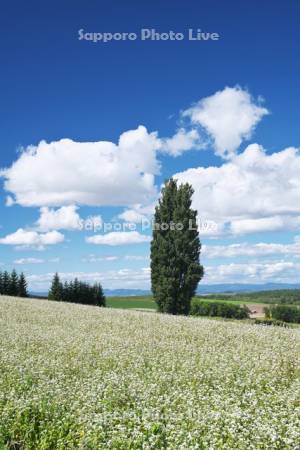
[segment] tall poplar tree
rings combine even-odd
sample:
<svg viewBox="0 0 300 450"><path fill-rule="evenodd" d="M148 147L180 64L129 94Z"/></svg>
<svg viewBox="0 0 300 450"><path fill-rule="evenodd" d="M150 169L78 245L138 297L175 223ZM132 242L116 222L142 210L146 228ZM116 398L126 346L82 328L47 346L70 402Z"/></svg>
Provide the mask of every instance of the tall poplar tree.
<svg viewBox="0 0 300 450"><path fill-rule="evenodd" d="M165 183L159 203L155 210L153 237L151 245L151 278L153 295L160 312L175 314L189 314L191 299L196 292L197 286L203 275L203 268L199 260L201 247L197 225L197 212L191 208L193 190L190 184L182 184L178 186L177 181L172 178Z"/></svg>

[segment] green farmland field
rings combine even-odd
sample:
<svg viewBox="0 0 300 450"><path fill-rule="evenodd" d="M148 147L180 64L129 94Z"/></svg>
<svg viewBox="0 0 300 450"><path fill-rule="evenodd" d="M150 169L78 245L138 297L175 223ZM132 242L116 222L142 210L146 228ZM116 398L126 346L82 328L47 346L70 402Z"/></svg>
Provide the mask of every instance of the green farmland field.
<svg viewBox="0 0 300 450"><path fill-rule="evenodd" d="M156 310L156 305L152 297L150 296L130 296L126 297L108 297L106 298L106 302L107 306L112 308L129 309L133 308L136 309L151 309Z"/></svg>

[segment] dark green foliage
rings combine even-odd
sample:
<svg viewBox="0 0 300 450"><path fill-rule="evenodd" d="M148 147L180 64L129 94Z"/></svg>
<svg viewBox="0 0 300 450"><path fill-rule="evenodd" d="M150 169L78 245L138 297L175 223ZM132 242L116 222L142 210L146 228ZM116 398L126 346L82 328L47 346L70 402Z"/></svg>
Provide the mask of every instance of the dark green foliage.
<svg viewBox="0 0 300 450"><path fill-rule="evenodd" d="M18 282L18 294L16 294L20 297L28 297L27 284L27 282L24 273L22 272L19 277Z"/></svg>
<svg viewBox="0 0 300 450"><path fill-rule="evenodd" d="M9 295L10 283L10 276L8 272L6 271L2 272L4 273L1 272L1 280L0 293L3 295Z"/></svg>
<svg viewBox="0 0 300 450"><path fill-rule="evenodd" d="M260 319L256 318L258 319L255 319L254 324L259 325L276 326L284 327L286 328L290 326L285 322L280 320L269 319L271 318Z"/></svg>
<svg viewBox="0 0 300 450"><path fill-rule="evenodd" d="M10 274L6 271L0 273L0 294L3 295L26 297L28 296L26 279L23 273L19 276L18 275L14 268Z"/></svg>
<svg viewBox="0 0 300 450"><path fill-rule="evenodd" d="M60 281L58 273L55 273L55 274L52 281L51 287L48 294L48 299L51 300L60 301L62 300L63 292L63 287L61 281Z"/></svg>
<svg viewBox="0 0 300 450"><path fill-rule="evenodd" d="M197 212L190 208L193 191L192 187L188 184L178 186L176 180L170 179L162 190L162 196L155 211L153 237L151 245L151 278L153 295L159 311L172 314L189 314L191 299L195 293L197 286L203 275L203 268L200 264L199 259L201 246L196 222Z"/></svg>
<svg viewBox="0 0 300 450"><path fill-rule="evenodd" d="M271 319L271 312L270 307L264 307L264 311L265 319Z"/></svg>
<svg viewBox="0 0 300 450"><path fill-rule="evenodd" d="M102 287L100 283L96 283L92 286L87 283L79 281L76 277L72 282L66 282L62 284L57 273L53 277L52 285L49 292L48 297L49 300L54 300L74 303L85 304L100 306L105 306L105 298Z"/></svg>
<svg viewBox="0 0 300 450"><path fill-rule="evenodd" d="M8 295L15 296L19 295L18 294L18 277L17 273L15 269L12 270L9 281L9 286Z"/></svg>
<svg viewBox="0 0 300 450"><path fill-rule="evenodd" d="M270 308L271 316L274 319L279 320L290 323L300 323L300 308L299 308L295 306L279 305L275 305Z"/></svg>
<svg viewBox="0 0 300 450"><path fill-rule="evenodd" d="M234 304L225 303L219 302L208 302L202 301L197 298L194 298L191 305L191 310L190 314L196 316L207 316L228 318L243 319L249 318L249 311L247 307Z"/></svg>

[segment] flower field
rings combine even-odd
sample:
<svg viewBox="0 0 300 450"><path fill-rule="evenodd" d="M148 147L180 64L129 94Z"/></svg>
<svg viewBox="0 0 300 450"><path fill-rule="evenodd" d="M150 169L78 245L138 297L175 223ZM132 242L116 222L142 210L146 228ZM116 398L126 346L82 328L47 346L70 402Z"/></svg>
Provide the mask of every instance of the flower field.
<svg viewBox="0 0 300 450"><path fill-rule="evenodd" d="M220 449L224 450L277 449L300 449L300 330L258 326L250 324L161 315L157 313L130 311L36 300L0 297L0 449L52 450L75 449L105 450L110 449Z"/></svg>

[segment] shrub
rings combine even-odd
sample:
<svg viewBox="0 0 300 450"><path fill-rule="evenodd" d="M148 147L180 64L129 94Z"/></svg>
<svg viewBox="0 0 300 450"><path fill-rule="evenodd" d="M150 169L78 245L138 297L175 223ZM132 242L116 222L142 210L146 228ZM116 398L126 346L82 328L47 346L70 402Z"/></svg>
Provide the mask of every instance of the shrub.
<svg viewBox="0 0 300 450"><path fill-rule="evenodd" d="M259 325L276 326L285 327L289 327L289 326L286 322L279 320L275 320L270 318L267 318L263 319L255 319L254 324Z"/></svg>
<svg viewBox="0 0 300 450"><path fill-rule="evenodd" d="M299 308L295 306L279 305L275 305L270 308L272 318L278 320L279 320L290 323L300 323L300 308Z"/></svg>
<svg viewBox="0 0 300 450"><path fill-rule="evenodd" d="M265 319L271 319L271 312L270 307L264 307L264 311Z"/></svg>
<svg viewBox="0 0 300 450"><path fill-rule="evenodd" d="M227 318L244 319L249 318L249 311L247 307L234 304L218 302L210 302L204 301L197 299L193 299L191 307L191 311L190 314L196 316L211 316Z"/></svg>

